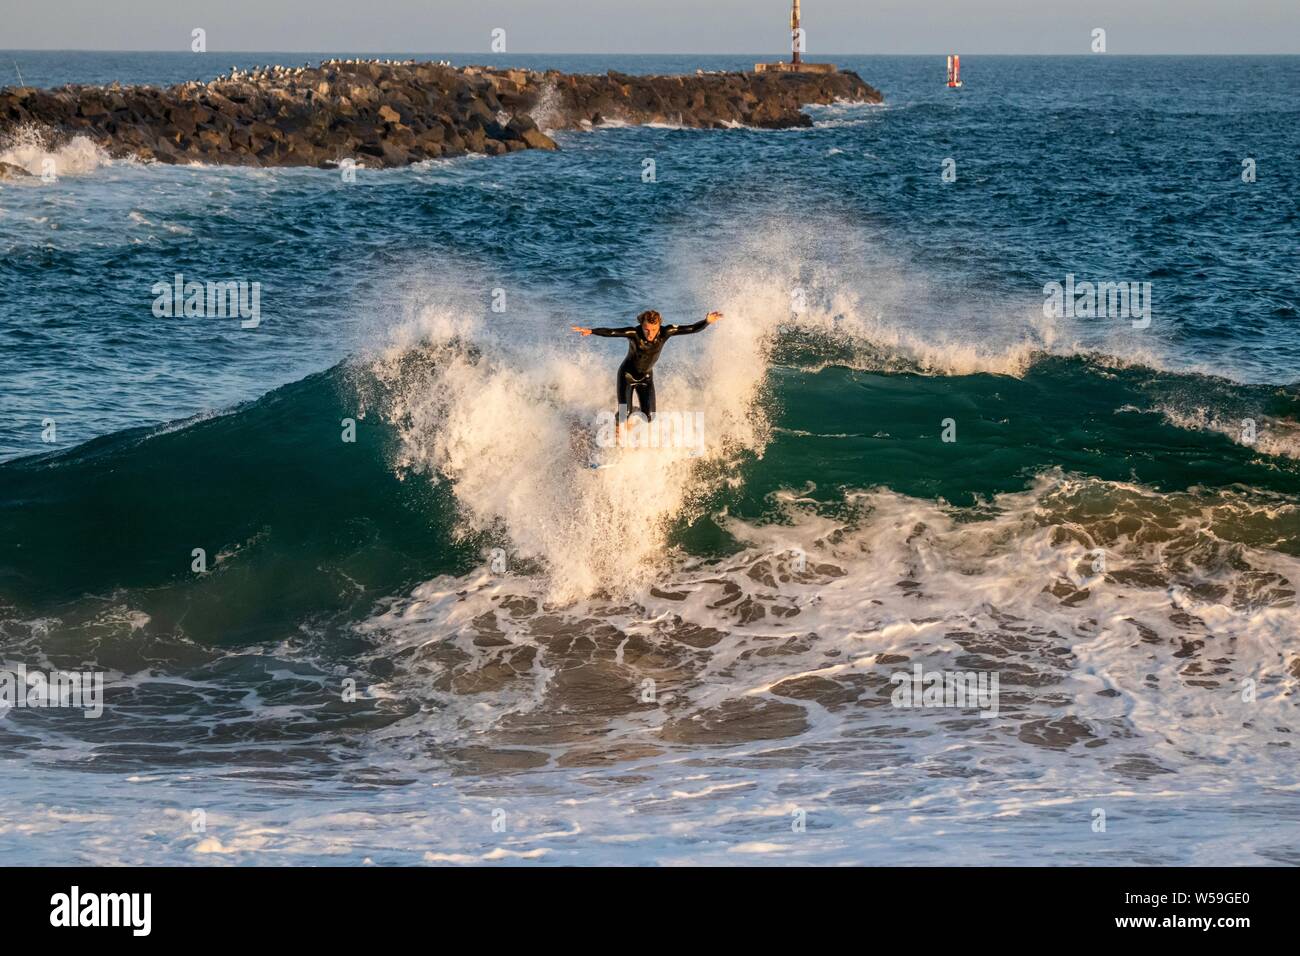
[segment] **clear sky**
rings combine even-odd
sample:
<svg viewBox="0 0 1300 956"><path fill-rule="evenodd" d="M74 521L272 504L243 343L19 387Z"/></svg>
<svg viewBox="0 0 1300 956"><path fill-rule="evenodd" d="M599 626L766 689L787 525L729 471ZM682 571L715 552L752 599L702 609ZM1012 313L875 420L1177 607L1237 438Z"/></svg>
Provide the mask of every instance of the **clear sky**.
<svg viewBox="0 0 1300 956"><path fill-rule="evenodd" d="M206 29L209 52L242 51L488 52L492 28L505 28L508 53L779 53L787 48L788 0L337 0L0 0L0 49L188 50L193 27ZM803 0L809 54L961 52L1051 54L1088 52L1093 27L1106 29L1108 53L1300 53L1300 0L850 0Z"/></svg>

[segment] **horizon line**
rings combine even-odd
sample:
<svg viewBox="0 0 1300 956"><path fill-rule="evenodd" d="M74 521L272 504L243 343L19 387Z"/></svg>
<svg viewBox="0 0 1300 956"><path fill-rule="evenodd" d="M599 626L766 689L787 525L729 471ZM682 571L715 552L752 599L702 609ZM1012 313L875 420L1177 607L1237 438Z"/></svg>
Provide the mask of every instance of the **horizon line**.
<svg viewBox="0 0 1300 956"><path fill-rule="evenodd" d="M506 57L511 56L563 56L726 57L780 56L788 51L773 53L751 51L729 52L724 51L694 52L517 51L505 53L478 50L470 51L440 50L348 50L355 56L437 55ZM273 54L315 55L338 54L343 50L267 49L226 49L196 53L181 49L122 49L34 47L30 48L0 48L0 53L95 53L114 54L171 53L196 57L206 57L221 54ZM955 51L967 56L1031 57L1083 57L1090 58L1123 57L1216 56L1254 57L1300 56L1300 52L1276 51L1235 52L1229 51L1203 52L1121 52L1092 53L972 52ZM936 51L882 52L827 51L813 55L817 57L858 56L945 56L952 50Z"/></svg>

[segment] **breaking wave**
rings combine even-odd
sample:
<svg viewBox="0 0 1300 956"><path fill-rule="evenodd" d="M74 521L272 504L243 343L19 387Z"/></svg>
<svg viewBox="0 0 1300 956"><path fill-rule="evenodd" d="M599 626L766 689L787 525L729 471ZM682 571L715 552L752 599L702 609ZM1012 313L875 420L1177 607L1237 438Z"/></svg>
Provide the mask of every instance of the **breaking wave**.
<svg viewBox="0 0 1300 956"><path fill-rule="evenodd" d="M15 130L0 143L0 161L23 168L33 176L79 176L87 174L102 166L111 165L112 161L104 149L85 136L78 135L56 143L56 137L48 130L29 124Z"/></svg>

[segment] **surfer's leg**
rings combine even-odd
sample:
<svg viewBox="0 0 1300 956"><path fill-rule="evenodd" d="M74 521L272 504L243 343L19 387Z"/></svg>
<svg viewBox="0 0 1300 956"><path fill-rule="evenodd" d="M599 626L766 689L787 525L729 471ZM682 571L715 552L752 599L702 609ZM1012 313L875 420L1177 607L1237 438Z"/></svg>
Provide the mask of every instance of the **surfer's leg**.
<svg viewBox="0 0 1300 956"><path fill-rule="evenodd" d="M630 411L633 388L631 378L627 372L625 363L618 368L616 383L616 415L619 421L623 421Z"/></svg>
<svg viewBox="0 0 1300 956"><path fill-rule="evenodd" d="M636 390L639 404L641 410L648 420L653 420L656 408L655 399L655 390L653 377L651 373L644 381L636 386Z"/></svg>
<svg viewBox="0 0 1300 956"><path fill-rule="evenodd" d="M631 404L634 387L626 366L626 361L618 369L616 385L616 403L617 443L620 448L624 443L624 431L627 419L631 412Z"/></svg>

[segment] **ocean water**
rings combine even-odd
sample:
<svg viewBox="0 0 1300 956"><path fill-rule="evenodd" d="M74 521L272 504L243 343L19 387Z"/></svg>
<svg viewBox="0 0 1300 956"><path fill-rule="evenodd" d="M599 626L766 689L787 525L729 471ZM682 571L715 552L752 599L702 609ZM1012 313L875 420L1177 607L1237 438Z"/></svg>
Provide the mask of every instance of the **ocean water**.
<svg viewBox="0 0 1300 956"><path fill-rule="evenodd" d="M943 88L943 57L837 57L885 94L885 105L813 107L814 128L778 131L621 127L556 134L560 152L449 160L384 171L170 167L111 160L85 141L53 146L33 130L0 144L0 158L58 178L0 184L0 653L6 667L103 671L106 708L95 720L72 708L0 710L0 850L19 863L1251 864L1300 862L1296 721L1300 687L1300 339L1296 335L1300 57L1106 57L971 57L959 92ZM694 446L620 449L607 470L590 469L583 436L612 401L619 343L572 335L569 325L622 325L650 306L681 323L721 309L722 322L667 345L656 376L660 412L704 425ZM304 56L175 54L4 53L28 83L175 81ZM260 320L154 317L154 284L188 279L260 283ZM1149 281L1150 319L1044 315L1045 284ZM894 707L897 673L996 674L997 707ZM759 57L600 57L498 57L498 63L581 71L672 72L743 67Z"/></svg>

